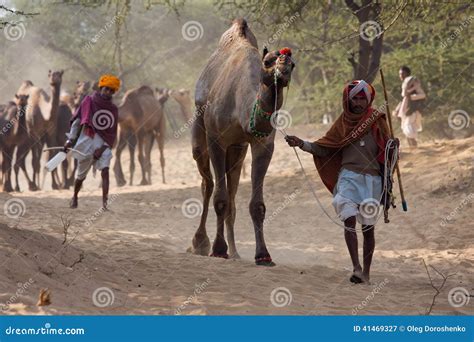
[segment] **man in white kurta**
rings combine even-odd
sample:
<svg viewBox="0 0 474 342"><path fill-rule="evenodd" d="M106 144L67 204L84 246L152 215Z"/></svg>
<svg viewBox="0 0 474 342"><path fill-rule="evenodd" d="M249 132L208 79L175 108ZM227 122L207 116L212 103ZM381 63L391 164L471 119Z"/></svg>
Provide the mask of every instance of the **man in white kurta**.
<svg viewBox="0 0 474 342"><path fill-rule="evenodd" d="M417 140L418 132L422 132L422 115L419 109L413 109L414 102L420 101L426 99L426 95L422 88L419 80L415 77L411 75L411 70L406 66L402 66L399 71L399 75L402 82L402 101L397 106L393 114L401 119L401 127L402 131L406 137L410 148L417 148Z"/></svg>

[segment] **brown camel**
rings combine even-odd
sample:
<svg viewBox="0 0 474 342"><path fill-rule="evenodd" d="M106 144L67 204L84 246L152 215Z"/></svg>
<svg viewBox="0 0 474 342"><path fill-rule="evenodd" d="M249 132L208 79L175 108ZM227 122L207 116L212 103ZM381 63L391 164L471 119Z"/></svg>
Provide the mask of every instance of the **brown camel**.
<svg viewBox="0 0 474 342"><path fill-rule="evenodd" d="M192 115L192 100L190 95L190 91L185 89L182 89L178 90L170 90L169 92L169 96L173 98L179 105L181 113L182 118L184 122L188 122L191 119Z"/></svg>
<svg viewBox="0 0 474 342"><path fill-rule="evenodd" d="M211 256L228 258L228 247L224 235L224 223L227 228L227 238L231 257L239 258L234 241L235 199L240 177L241 169L249 144L252 152L252 166L251 170L252 190L249 208L254 227L256 239L256 264L269 266L274 265L266 246L263 231L263 224L266 211L263 196L263 185L265 176L273 154L275 133L269 116L283 105L283 90L289 83L294 66L289 48L283 54L278 51L268 52L264 48L263 59L259 55L256 39L244 19L237 19L222 36L217 49L210 58L196 84L195 99L197 114L192 129L192 152L202 178L203 209L199 226L193 238L191 252L201 255L209 255L210 244L205 225L208 213L210 197L214 192L213 203L217 218L217 232L212 248ZM209 162L211 161L216 179L215 190Z"/></svg>
<svg viewBox="0 0 474 342"><path fill-rule="evenodd" d="M41 88L35 86L29 81L24 81L17 93L20 95L29 95L28 104L26 112L26 120L30 141L30 148L32 152L33 179L32 180L35 186L39 185L40 181L40 173L42 150L45 143L48 146L57 146L55 132L57 125L57 119L59 105L60 91L62 80L63 70L51 72L50 69L48 76L51 88L51 97ZM58 188L55 178L53 176L53 188ZM58 151L51 151L49 158L53 157Z"/></svg>
<svg viewBox="0 0 474 342"><path fill-rule="evenodd" d="M130 185L133 185L134 163L134 152L136 143L138 143L138 157L142 172L142 179L140 185L146 185L151 184L151 150L155 137L158 137L157 132L162 130L164 125L163 104L156 98L152 89L147 86L132 89L126 92L119 107L119 117L120 133L116 153L116 158L114 166L114 171L118 187L126 184L121 165L121 154L126 145L129 144L130 156ZM164 157L163 152L164 134L161 141L157 138L160 149L160 159L162 171L162 179L165 183L164 170Z"/></svg>
<svg viewBox="0 0 474 342"><path fill-rule="evenodd" d="M16 184L15 191L20 191L19 182L19 169L21 168L28 182L30 190L36 190L34 184L30 178L26 169L25 160L26 155L29 149L29 145L30 141L26 124L26 111L29 95L15 95L15 100L9 103L2 116L4 120L1 133L2 137L2 171L4 176L3 191L8 192L13 191L11 177L12 161L15 159L14 167ZM16 156L13 155L16 147Z"/></svg>

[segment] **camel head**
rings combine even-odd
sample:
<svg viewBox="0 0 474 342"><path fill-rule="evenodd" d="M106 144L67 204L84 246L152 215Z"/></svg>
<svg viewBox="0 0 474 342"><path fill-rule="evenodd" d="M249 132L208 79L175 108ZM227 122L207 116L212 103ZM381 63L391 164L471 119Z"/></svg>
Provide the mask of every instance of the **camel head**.
<svg viewBox="0 0 474 342"><path fill-rule="evenodd" d="M169 95L177 102L181 105L187 107L191 108L192 106L192 100L190 95L190 91L186 89L181 89L177 90L169 90Z"/></svg>
<svg viewBox="0 0 474 342"><path fill-rule="evenodd" d="M166 88L155 88L156 96L157 100L163 105L168 99L170 90L169 90Z"/></svg>
<svg viewBox="0 0 474 342"><path fill-rule="evenodd" d="M24 107L27 106L29 95L21 95L15 94L15 101L16 105L20 107Z"/></svg>
<svg viewBox="0 0 474 342"><path fill-rule="evenodd" d="M76 84L76 89L73 94L73 104L76 108L77 107L79 106L83 99L90 91L91 86L91 82L89 81L77 81Z"/></svg>
<svg viewBox="0 0 474 342"><path fill-rule="evenodd" d="M63 70L57 71L53 71L49 70L48 76L50 83L51 86L57 86L61 84L62 80L62 76L64 72Z"/></svg>
<svg viewBox="0 0 474 342"><path fill-rule="evenodd" d="M291 79L291 74L295 66L295 64L292 58L292 54L291 49L287 48L282 48L284 49L269 52L265 46L263 51L261 79L266 86L270 86L275 83L275 79L276 77L279 86L286 87L289 83Z"/></svg>

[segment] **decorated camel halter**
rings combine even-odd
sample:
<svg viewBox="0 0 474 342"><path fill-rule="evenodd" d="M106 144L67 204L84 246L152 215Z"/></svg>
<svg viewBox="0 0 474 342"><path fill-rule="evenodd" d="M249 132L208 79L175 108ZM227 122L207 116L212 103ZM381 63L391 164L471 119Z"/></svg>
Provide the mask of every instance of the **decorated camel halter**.
<svg viewBox="0 0 474 342"><path fill-rule="evenodd" d="M255 124L255 120L256 116L262 117L264 119L268 121L270 121L273 113L271 112L264 111L261 106L260 101L260 97L259 94L253 104L252 109L250 113L250 124L249 122L251 132L253 136L258 138L262 137L266 137L270 135L271 134L273 130L270 132L263 132L256 129Z"/></svg>

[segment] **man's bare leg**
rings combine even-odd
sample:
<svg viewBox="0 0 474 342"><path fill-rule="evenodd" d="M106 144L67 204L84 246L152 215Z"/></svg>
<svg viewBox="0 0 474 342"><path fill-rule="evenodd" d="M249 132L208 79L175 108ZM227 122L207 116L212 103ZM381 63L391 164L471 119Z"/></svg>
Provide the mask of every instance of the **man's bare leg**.
<svg viewBox="0 0 474 342"><path fill-rule="evenodd" d="M363 270L362 274L363 278L363 281L368 283L370 279L370 268L375 247L374 228L376 227L372 226L363 225L363 234L364 238L363 251Z"/></svg>
<svg viewBox="0 0 474 342"><path fill-rule="evenodd" d="M74 193L70 203L70 208L74 209L78 207L78 194L82 186L84 179L80 180L81 179L77 179L75 180L74 189Z"/></svg>
<svg viewBox="0 0 474 342"><path fill-rule="evenodd" d="M108 200L109 186L109 167L102 169L101 173L102 179L102 193L103 207L106 211L107 209Z"/></svg>
<svg viewBox="0 0 474 342"><path fill-rule="evenodd" d="M359 283L363 282L362 277L362 268L359 261L358 254L358 243L357 234L355 229L356 225L356 218L357 217L353 216L348 218L344 221L345 227L344 233L345 239L347 246L351 259L353 266L353 274L350 279L350 281L355 283Z"/></svg>

